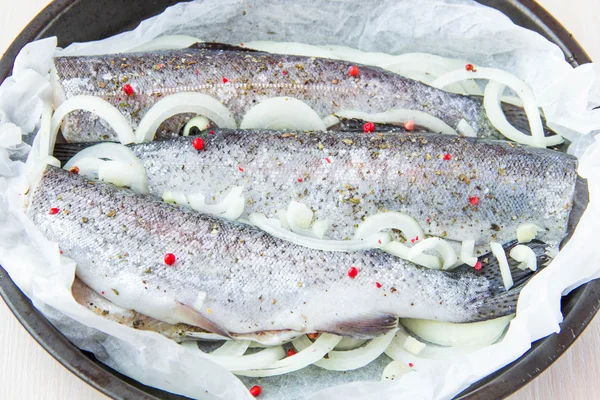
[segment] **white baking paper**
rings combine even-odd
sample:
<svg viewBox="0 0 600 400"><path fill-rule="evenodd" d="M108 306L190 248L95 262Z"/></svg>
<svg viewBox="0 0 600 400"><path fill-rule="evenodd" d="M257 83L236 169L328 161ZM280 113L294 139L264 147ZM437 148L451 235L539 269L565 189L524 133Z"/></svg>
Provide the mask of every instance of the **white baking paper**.
<svg viewBox="0 0 600 400"><path fill-rule="evenodd" d="M524 289L519 300L517 316L501 341L485 348L455 353L448 358L406 355L406 362L414 363L414 371L392 382L379 382L382 367L390 360L385 356L368 367L345 374L329 373L314 367L289 375L261 380L264 398L351 399L355 398L408 399L449 399L478 380L518 358L530 348L530 343L560 330L560 297L580 285L600 276L600 254L594 245L600 219L600 147L596 133L600 130L600 111L591 110L600 104L600 67L590 64L574 69L566 62L560 49L535 33L516 26L502 13L468 0L290 1L229 1L200 1L175 5L159 16L145 21L133 31L97 42L74 44L59 52L66 56L128 51L163 35L184 35L233 44L255 41L299 42L331 49L331 45L342 45L370 52L382 52L395 55L417 52L462 59L477 65L504 69L526 81L533 89L550 125L573 142L569 151L580 158L580 174L589 180L590 202L573 237L550 266L541 271ZM134 330L106 320L77 304L69 293L75 269L75 262L60 255L57 244L46 241L20 210L19 190L32 166L22 161L30 148L18 138L30 143L39 126L43 102L49 98L48 75L51 55L56 52L56 39L50 38L26 46L17 59L13 73L0 87L0 263L40 310L79 347L93 352L98 359L115 369L145 384L194 398L248 398L247 390L239 379L196 353L155 333ZM243 382L249 386L258 382L246 377ZM38 151L35 141L31 152Z"/></svg>

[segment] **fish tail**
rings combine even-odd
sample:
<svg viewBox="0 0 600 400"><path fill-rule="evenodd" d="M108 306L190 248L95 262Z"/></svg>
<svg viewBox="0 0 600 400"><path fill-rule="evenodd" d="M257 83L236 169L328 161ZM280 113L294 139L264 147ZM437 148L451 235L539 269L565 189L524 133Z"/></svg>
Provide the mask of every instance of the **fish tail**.
<svg viewBox="0 0 600 400"><path fill-rule="evenodd" d="M490 283L489 293L487 298L483 300L483 305L478 308L475 320L487 320L515 313L519 295L524 286L528 283L534 275L549 264L552 260L546 253L548 245L539 241L535 240L528 243L520 243L533 250L536 256L538 268L535 272L527 268L524 270L518 268L519 262L508 256L512 248L520 244L515 241L509 243L504 246L513 280L513 286L507 290L504 285L498 261L493 254L485 255L489 262L479 271L475 271L476 274L485 277Z"/></svg>

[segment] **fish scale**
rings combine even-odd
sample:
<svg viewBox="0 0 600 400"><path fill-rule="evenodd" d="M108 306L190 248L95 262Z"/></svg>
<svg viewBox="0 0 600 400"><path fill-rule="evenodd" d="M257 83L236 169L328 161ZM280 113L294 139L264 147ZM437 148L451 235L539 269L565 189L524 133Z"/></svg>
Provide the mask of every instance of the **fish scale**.
<svg viewBox="0 0 600 400"><path fill-rule="evenodd" d="M181 92L196 92L211 95L229 109L238 125L248 110L259 102L275 97L294 97L306 103L322 118L343 111L357 111L369 113L379 113L398 108L422 111L441 119L455 129L462 118L467 121L482 138L498 134L487 118L480 98L449 93L376 67L354 64L339 60L244 51L234 48L223 50L212 49L210 44L202 44L203 48L95 56L55 57L53 79L54 101L57 108L63 101L78 95L89 95L101 97L120 110L134 130L146 112L158 101L168 95ZM116 140L117 136L105 121L88 112L76 111L66 116L62 128L63 135L69 142L89 142L101 140ZM176 116L172 121L163 123L158 133L158 137L171 137L181 129L182 118ZM348 70L352 65L358 65L360 72L356 78L349 75ZM133 96L127 96L122 89L125 84L130 84L134 91ZM515 112L517 120L525 118L524 112L520 110Z"/></svg>
<svg viewBox="0 0 600 400"><path fill-rule="evenodd" d="M426 234L458 241L474 239L479 247L493 240L504 243L516 238L517 227L524 223L534 223L544 230L537 236L548 244L557 245L565 235L577 178L577 159L569 155L551 150L533 148L496 141L432 134L413 134L391 133L379 136L347 132L328 133L253 131L217 131L204 136L205 150L198 153L191 144L192 137L153 142L129 146L146 168L151 193L160 196L166 191L177 191L187 194L201 192L209 202L219 202L235 186L243 186L246 202L243 218L256 211L277 219L280 210L287 208L291 201L300 201L313 210L316 219L329 220L332 224L325 237L333 239L353 238L358 224L368 217L386 211L404 212L416 219ZM472 197L477 197L477 206L470 203Z"/></svg>
<svg viewBox="0 0 600 400"><path fill-rule="evenodd" d="M497 266L490 265L481 272L465 267L453 272L429 270L379 251L348 253L313 250L275 238L251 226L219 219L162 202L149 195L141 195L100 182L89 181L82 177L48 165L39 182L29 192L27 214L48 239L57 242L64 254L77 262L76 275L88 286L115 304L170 324L186 323L222 333L301 332L325 331L356 337L375 337L394 327L396 317L435 319L458 322L476 321L514 312L520 286L505 292L498 275ZM162 260L166 253L174 253L178 260L170 267ZM347 271L352 265L359 269L356 279L348 278ZM537 255L543 255L543 246L533 247ZM59 213L49 214L48 209L58 207Z"/></svg>

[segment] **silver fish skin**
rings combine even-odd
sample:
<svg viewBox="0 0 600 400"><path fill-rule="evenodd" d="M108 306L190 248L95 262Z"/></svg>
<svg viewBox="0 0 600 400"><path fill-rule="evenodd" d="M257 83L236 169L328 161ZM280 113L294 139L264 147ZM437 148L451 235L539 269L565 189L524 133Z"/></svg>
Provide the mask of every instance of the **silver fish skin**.
<svg viewBox="0 0 600 400"><path fill-rule="evenodd" d="M146 169L151 193L161 197L165 191L176 191L188 194L200 192L211 202L220 202L234 186L243 186L246 203L243 218L256 211L277 219L279 210L286 209L291 201L300 201L315 211L315 219L329 220L332 224L325 237L333 239L353 238L357 226L367 217L386 211L404 212L416 219L426 234L456 241L475 239L478 246L494 241L507 242L516 238L517 227L524 223L534 223L542 229L538 238L548 244L557 245L566 234L577 177L577 160L572 156L555 151L510 144L506 142L433 134L389 134L372 136L361 133L339 132L333 133L252 131L218 131L204 136L205 148L199 153L192 145L192 137L129 146Z"/></svg>
<svg viewBox="0 0 600 400"><path fill-rule="evenodd" d="M75 277L72 287L72 295L77 302L96 314L108 320L139 330L156 332L168 338L177 342L192 341L208 341L223 340L223 336L212 333L198 327L183 323L171 324L154 319L138 312L120 307L94 291L88 286L83 283L79 278ZM265 345L278 344L288 338L292 338L297 335L286 335L282 332L275 332L273 335L268 332L255 333L242 335L232 335L235 339L244 340L252 340Z"/></svg>
<svg viewBox="0 0 600 400"><path fill-rule="evenodd" d="M480 272L466 266L452 272L425 269L379 251L349 253L320 251L302 247L275 238L251 226L222 220L162 202L150 195L141 195L105 183L92 181L49 165L38 183L29 190L27 212L32 221L49 239L57 242L64 254L77 262L76 274L84 283L117 305L171 324L185 323L224 335L263 332L328 332L359 338L373 338L396 327L396 317L422 318L458 322L476 321L514 313L519 290L532 273L514 269L516 286L507 292L503 287L497 266L487 264ZM541 263L546 263L545 245L531 244ZM174 253L178 259L172 266L163 261L166 253ZM347 275L352 265L360 271L354 280Z"/></svg>
<svg viewBox="0 0 600 400"><path fill-rule="evenodd" d="M347 69L354 64L338 60L247 51L210 49L211 44L203 44L200 48L156 52L74 57L57 57L54 61L54 100L56 108L64 101L77 95L89 95L101 97L119 109L134 129L150 107L166 96L180 92L197 92L212 96L229 109L238 126L246 112L261 101L274 97L287 96L296 98L306 103L322 118L344 110L377 113L399 108L423 111L441 119L455 129L462 118L473 127L481 138L498 134L487 118L480 98L448 93L377 67L358 65L360 73L357 77L350 76ZM66 116L62 128L63 136L70 142L90 142L102 140L116 140L116 134L103 120L86 111L75 111ZM158 137L168 137L177 133L185 120L176 116L175 120L166 122L159 128ZM129 97L122 89L128 83L135 92ZM519 109L517 113L521 118L525 114Z"/></svg>

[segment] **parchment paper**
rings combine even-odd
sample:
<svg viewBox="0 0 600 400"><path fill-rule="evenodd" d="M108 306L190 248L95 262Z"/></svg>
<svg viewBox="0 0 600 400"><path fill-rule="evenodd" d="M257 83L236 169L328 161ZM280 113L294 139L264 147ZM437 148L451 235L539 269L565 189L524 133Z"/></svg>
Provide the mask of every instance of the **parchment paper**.
<svg viewBox="0 0 600 400"><path fill-rule="evenodd" d="M97 358L111 367L148 385L195 398L247 398L250 394L239 379L194 351L153 333L134 330L97 316L75 302L70 293L76 262L60 255L57 244L48 242L23 214L18 192L34 165L23 161L31 148L21 140L30 143L40 124L43 102L50 99L48 80L51 56L58 52L67 55L97 54L130 50L159 36L179 34L234 44L258 40L301 42L316 45L345 45L365 51L395 54L422 52L467 60L477 65L501 68L516 75L531 85L550 125L573 142L568 151L580 158L580 174L589 180L590 202L572 238L551 265L536 275L520 295L517 315L503 339L494 345L469 352L459 352L448 359L436 360L406 354L406 361L415 364L414 371L393 382L379 382L382 367L390 360L384 356L368 367L349 373L329 373L315 367L277 378L243 380L249 386L257 383L264 387L262 398L281 398L350 399L354 398L449 399L471 384L518 358L530 348L530 343L558 331L561 320L560 296L600 275L600 256L595 241L600 219L600 149L596 134L600 129L600 112L591 109L600 104L599 66L590 64L574 69L566 62L560 49L536 33L517 27L503 14L468 0L290 1L200 1L175 5L159 16L145 21L135 30L98 42L75 44L58 51L54 37L27 45L18 56L13 73L0 87L0 263L39 309L80 348L94 352ZM38 145L34 140L31 150L34 156Z"/></svg>

